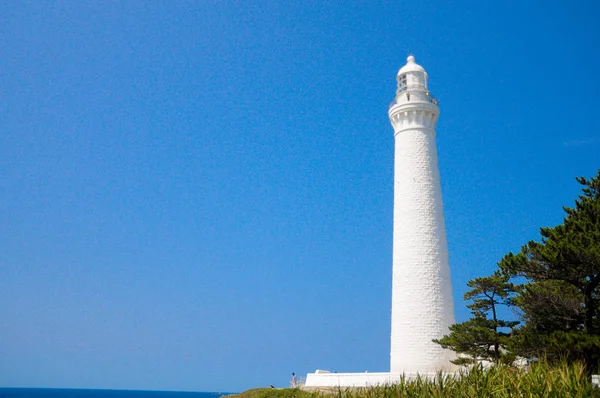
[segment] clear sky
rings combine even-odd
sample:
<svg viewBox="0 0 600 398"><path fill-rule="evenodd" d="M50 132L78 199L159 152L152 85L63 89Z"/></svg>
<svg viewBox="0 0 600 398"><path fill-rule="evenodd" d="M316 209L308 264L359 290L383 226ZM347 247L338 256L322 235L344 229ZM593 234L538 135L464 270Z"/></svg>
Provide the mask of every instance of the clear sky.
<svg viewBox="0 0 600 398"><path fill-rule="evenodd" d="M600 106L600 2L594 1L436 1L342 2L154 1L6 1L0 10L0 386L61 387L235 391L272 384L285 387L292 371L300 375L318 368L336 371L389 371L393 182L393 132L386 113L395 91L395 75L411 53L430 75L430 91L441 100L437 137L457 320L468 319L462 299L468 278L489 274L502 255L539 236L537 228L561 222L563 205L571 205L580 188L573 177L594 175L600 166L599 110Z"/></svg>

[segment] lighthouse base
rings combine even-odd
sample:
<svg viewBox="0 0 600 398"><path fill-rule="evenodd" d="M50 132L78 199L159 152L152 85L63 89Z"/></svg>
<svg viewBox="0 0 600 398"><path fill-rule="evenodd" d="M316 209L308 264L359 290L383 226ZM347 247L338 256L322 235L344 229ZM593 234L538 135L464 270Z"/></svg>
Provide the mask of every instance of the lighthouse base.
<svg viewBox="0 0 600 398"><path fill-rule="evenodd" d="M368 387L397 384L403 379L406 381L419 378L424 379L434 379L439 376L451 375L453 373L430 373L408 374L384 372L379 372L371 373L367 372L361 373L333 373L326 371L320 371L318 370L314 373L308 373L306 379L304 386L308 389L315 387Z"/></svg>

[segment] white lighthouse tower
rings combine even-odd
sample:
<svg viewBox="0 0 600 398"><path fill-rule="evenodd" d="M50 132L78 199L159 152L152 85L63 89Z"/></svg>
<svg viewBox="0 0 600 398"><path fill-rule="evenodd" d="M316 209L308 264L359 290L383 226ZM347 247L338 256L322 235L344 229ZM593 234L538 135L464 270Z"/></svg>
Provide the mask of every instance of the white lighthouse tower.
<svg viewBox="0 0 600 398"><path fill-rule="evenodd" d="M449 361L454 358L454 353L431 341L449 333L448 326L455 322L444 217L437 156L435 127L439 113L437 101L428 91L427 74L421 65L416 64L413 56L408 56L407 64L398 71L396 97L389 110L389 118L394 129L395 143L392 306L390 372L394 373L421 374L452 370L452 365Z"/></svg>
<svg viewBox="0 0 600 398"><path fill-rule="evenodd" d="M406 65L399 70L397 77L398 86L395 99L389 110L390 121L394 129L395 149L392 309L390 372L346 373L334 373L322 370L307 374L305 387L362 387L385 384L398 383L404 377L412 378L416 375L435 377L439 372L451 372L456 369L449 361L455 358L454 352L442 349L440 345L433 343L431 339L438 339L449 333L449 326L455 322L445 227L435 135L435 127L439 113L436 99L429 94L427 83L427 74L423 68L416 64L413 56L409 56Z"/></svg>

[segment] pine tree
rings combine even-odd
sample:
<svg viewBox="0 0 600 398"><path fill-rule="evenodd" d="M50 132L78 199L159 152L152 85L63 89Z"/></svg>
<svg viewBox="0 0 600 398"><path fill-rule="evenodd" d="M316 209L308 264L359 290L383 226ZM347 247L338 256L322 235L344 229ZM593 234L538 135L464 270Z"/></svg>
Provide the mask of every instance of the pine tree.
<svg viewBox="0 0 600 398"><path fill-rule="evenodd" d="M492 275L469 280L467 284L471 289L464 296L464 300L472 302L466 306L471 310L473 317L467 321L449 326L451 333L438 340L432 340L444 347L464 355L451 362L458 365L474 363L480 360L485 360L497 363L511 362L512 356L505 349L509 336L508 330L515 326L520 322L514 321L499 320L498 310L500 306L508 306L512 304L513 284L509 282L509 277L498 271Z"/></svg>
<svg viewBox="0 0 600 398"><path fill-rule="evenodd" d="M600 356L600 169L598 175L589 179L581 177L576 180L583 186L582 193L575 202L575 208L564 207L566 214L563 224L550 228L540 228L541 242L529 241L518 254L508 253L499 264L502 271L526 282L516 287L518 294L513 301L521 309L524 325L515 331L515 337L511 343L511 348L516 354L528 357L543 356L550 360L584 360L589 366L597 367Z"/></svg>

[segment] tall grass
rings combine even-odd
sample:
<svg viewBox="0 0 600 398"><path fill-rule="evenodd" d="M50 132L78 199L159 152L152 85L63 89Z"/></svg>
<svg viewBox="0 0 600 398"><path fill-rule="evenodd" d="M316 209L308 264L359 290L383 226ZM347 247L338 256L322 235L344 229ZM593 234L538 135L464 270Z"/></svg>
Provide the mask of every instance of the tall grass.
<svg viewBox="0 0 600 398"><path fill-rule="evenodd" d="M389 398L412 397L445 397L460 398L464 397L475 398L510 397L600 397L600 390L594 389L589 376L581 364L562 364L551 366L545 363L537 363L526 371L504 366L500 366L484 369L477 367L455 376L441 374L434 378L401 379L398 384L360 389L345 389L341 388L336 391L337 398Z"/></svg>
<svg viewBox="0 0 600 398"><path fill-rule="evenodd" d="M477 367L456 375L446 375L440 374L434 378L401 379L398 384L366 388L348 388L328 389L318 392L305 391L301 389L252 389L230 398L402 398L406 397L463 398L528 397L526 398L540 397L561 398L600 397L600 389L593 389L591 378L580 363L550 365L544 362L538 362L526 371L506 366L500 366L484 369Z"/></svg>

